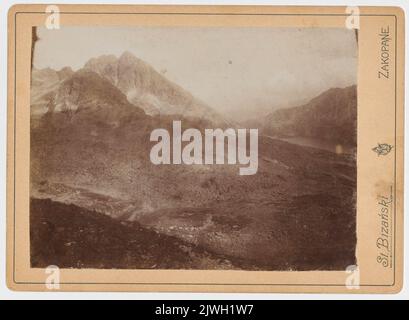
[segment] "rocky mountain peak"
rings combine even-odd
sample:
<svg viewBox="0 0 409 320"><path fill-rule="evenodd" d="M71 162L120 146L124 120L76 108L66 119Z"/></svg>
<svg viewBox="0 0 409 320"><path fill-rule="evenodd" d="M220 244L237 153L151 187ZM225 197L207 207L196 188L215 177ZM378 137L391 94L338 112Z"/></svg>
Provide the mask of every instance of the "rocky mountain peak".
<svg viewBox="0 0 409 320"><path fill-rule="evenodd" d="M90 100L107 102L114 107L118 104L125 105L124 99L129 106L142 109L147 115L177 115L187 118L204 119L220 125L226 124L224 119L208 106L194 97L190 93L168 79L158 72L150 65L137 57L129 51L125 51L118 57L114 55L102 55L91 59L86 62L83 68L76 72L67 67L57 71L51 69L33 70L31 97L32 112L40 115L48 112L50 103L58 105L52 110L57 111L70 105L70 108L82 108L78 103L88 105ZM103 84L102 80L111 85Z"/></svg>
<svg viewBox="0 0 409 320"><path fill-rule="evenodd" d="M162 75L146 62L138 58L129 51L125 51L119 58L112 55L95 58L91 59L85 64L84 69L90 70L98 74L109 81L121 91L125 94L130 103L141 108L149 115L163 115L176 114L188 117L199 118L203 117L209 120L215 120L219 123L223 122L222 118L213 110L195 98L188 92Z"/></svg>

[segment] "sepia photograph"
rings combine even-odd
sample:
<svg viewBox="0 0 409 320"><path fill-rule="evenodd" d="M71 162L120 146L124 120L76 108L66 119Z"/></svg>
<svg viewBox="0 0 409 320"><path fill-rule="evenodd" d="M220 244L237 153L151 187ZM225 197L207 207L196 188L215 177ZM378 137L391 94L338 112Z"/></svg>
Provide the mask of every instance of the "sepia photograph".
<svg viewBox="0 0 409 320"><path fill-rule="evenodd" d="M343 270L356 263L357 119L358 31L345 28L315 27L143 27L67 26L54 31L41 26L32 28L30 110L30 263L32 268L45 268L50 265L75 269L169 269L289 271Z"/></svg>

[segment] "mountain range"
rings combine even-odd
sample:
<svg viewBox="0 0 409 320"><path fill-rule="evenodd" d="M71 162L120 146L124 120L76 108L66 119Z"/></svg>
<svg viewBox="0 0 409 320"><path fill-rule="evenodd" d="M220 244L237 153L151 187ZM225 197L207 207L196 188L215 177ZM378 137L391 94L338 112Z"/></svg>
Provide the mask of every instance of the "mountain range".
<svg viewBox="0 0 409 320"><path fill-rule="evenodd" d="M83 68L75 72L71 68L66 67L58 71L49 68L32 70L31 97L31 113L34 117L43 115L48 112L61 111L70 114L75 113L81 104L83 108L89 108L91 103L99 102L99 108L108 107L117 101L123 106L127 104L134 107L136 113L144 113L149 116L178 116L182 118L211 123L215 126L225 127L229 125L237 126L207 105L176 84L170 81L145 62L126 51L119 57L112 55L105 55L90 59ZM330 141L336 144L347 144L353 147L356 143L357 91L356 84L345 88L332 88L322 93L308 102L300 106L278 109L256 119L243 122L247 126L259 128L264 134L279 137L306 137Z"/></svg>
<svg viewBox="0 0 409 320"><path fill-rule="evenodd" d="M149 156L152 145L149 134L156 128L171 130L173 120L182 119L182 128L215 128L228 124L224 118L181 88L129 53L125 53L121 57L105 56L89 60L78 72L67 68L57 71L51 69L33 70L31 93L30 195L33 200L33 217L42 220L31 226L47 225L46 230L58 230L54 238L61 242L52 249L71 247L59 253L64 266L78 266L73 257L89 257L89 248L99 247L84 266L98 268L100 259L111 256L103 249L107 241L115 241L115 250L125 249L119 254L121 264L111 260L101 265L113 267L144 268L148 265L159 265L160 257L146 257L142 262L132 255L128 257L134 249L145 254L164 254L158 249L148 249L157 244L148 241L171 241L169 247L179 251L177 264L167 261L165 268L183 268L182 254L188 256L185 268L200 268L204 265L191 262L199 258L213 269L233 266L254 270L345 270L346 265L355 264L355 211L356 165L354 156L333 153L299 146L275 139L267 134L259 135L259 166L257 174L252 176L238 176L239 165L153 165ZM307 131L290 131L291 126L301 125L303 112L319 124L323 131L312 131L315 135L325 131L330 121L339 121L334 114L341 113L346 100L353 100L353 89L333 89L303 107L276 113L259 120L266 132L279 126L280 115L286 124L284 132L307 134ZM41 248L42 239L49 239L38 230L32 231L36 246L32 265L57 263ZM146 245L140 239L132 245L132 231L147 235ZM348 117L338 123L340 128L354 116L352 101ZM322 112L336 110L332 116L320 117L314 113ZM52 214L56 210L61 213L61 220ZM94 214L105 215L104 219L94 218ZM110 220L116 229L109 231ZM69 223L71 212L74 226ZM86 229L93 235L83 234ZM96 236L95 232L107 235Z"/></svg>
<svg viewBox="0 0 409 320"><path fill-rule="evenodd" d="M87 77L98 87L108 87L107 84L97 84L105 80L112 85L105 97L109 99L109 95L119 96L118 92L114 94L115 89L119 90L125 97L130 104L142 110L148 115L154 116L159 115L179 115L185 118L206 119L222 126L226 123L220 115L204 103L200 101L185 90L163 76L148 64L126 51L118 58L113 55L104 55L97 58L93 58L86 62L83 68L75 72L68 67L56 71L50 68L40 70L34 69L32 73L32 83L31 98L32 114L44 114L56 105L55 111L62 109L75 111L78 107L76 100L80 94L81 84L81 78ZM91 73L96 74L91 77Z"/></svg>

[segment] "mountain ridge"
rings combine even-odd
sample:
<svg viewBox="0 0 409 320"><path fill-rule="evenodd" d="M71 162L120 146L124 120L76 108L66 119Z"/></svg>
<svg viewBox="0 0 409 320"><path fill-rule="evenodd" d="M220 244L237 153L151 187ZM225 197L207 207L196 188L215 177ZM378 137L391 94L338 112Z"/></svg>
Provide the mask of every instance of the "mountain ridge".
<svg viewBox="0 0 409 320"><path fill-rule="evenodd" d="M279 109L274 111L266 116L262 123L262 130L267 134L278 136L291 137L295 136L308 137L326 140L341 144L356 145L356 139L357 98L357 88L355 84L344 88L331 88L325 91L305 104L295 107Z"/></svg>
<svg viewBox="0 0 409 320"><path fill-rule="evenodd" d="M70 67L65 67L58 71L51 68L37 69L33 68L32 72L31 105L31 113L38 116L47 113L51 105L60 98L62 87L66 86L65 82L79 73L88 72L93 72L116 87L126 98L130 104L143 110L147 115L156 116L178 115L185 118L200 119L205 119L217 126L224 126L228 123L221 115L180 86L169 80L158 72L150 65L126 50L120 57L113 55L103 55L89 59L82 68L74 72ZM59 111L58 107L53 111Z"/></svg>
<svg viewBox="0 0 409 320"><path fill-rule="evenodd" d="M107 79L126 95L128 100L133 104L140 106L149 115L163 115L178 114L187 117L205 118L216 123L223 123L224 121L219 114L204 103L200 101L187 91L178 85L169 80L158 72L150 65L126 50L123 54L118 57L111 55L105 55L91 59L85 63L84 68L95 72Z"/></svg>

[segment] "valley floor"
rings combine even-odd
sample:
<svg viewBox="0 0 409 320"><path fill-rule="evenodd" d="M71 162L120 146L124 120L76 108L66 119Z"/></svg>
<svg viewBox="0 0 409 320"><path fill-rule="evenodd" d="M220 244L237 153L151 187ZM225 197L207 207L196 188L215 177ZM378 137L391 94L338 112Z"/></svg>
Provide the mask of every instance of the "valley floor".
<svg viewBox="0 0 409 320"><path fill-rule="evenodd" d="M355 253L356 241L356 211L355 207L356 169L353 157L293 145L273 139L262 140L264 153L260 155L259 175L244 179L235 173L223 175L205 171L201 173L191 168L176 180L168 175L171 168L162 168L148 179L160 179L153 192L147 193L144 200L161 201L161 207L144 207L139 202L101 194L76 186L39 180L31 190L30 226L31 238L31 263L33 267L45 267L52 264L62 268L141 269L209 269L274 270L344 270L348 266L356 263ZM149 188L140 175L136 175L138 179L133 185L143 191ZM92 168L89 164L76 167ZM180 186L182 191L174 193ZM51 175L49 170L43 173ZM69 181L76 181L71 176Z"/></svg>

